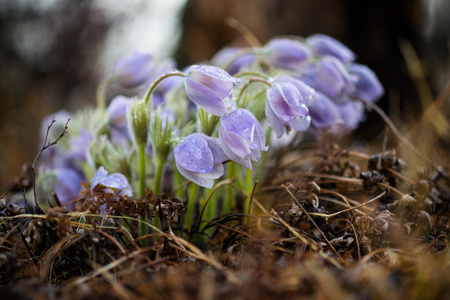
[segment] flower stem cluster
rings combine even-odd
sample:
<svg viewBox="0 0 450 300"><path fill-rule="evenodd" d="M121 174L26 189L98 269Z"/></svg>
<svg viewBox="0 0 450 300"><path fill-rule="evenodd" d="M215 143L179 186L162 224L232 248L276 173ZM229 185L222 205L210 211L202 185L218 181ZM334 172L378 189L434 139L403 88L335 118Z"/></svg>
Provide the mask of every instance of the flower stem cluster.
<svg viewBox="0 0 450 300"><path fill-rule="evenodd" d="M355 129L364 118L364 107L359 100L376 101L385 91L376 76L368 67L355 63L355 54L343 44L329 36L317 34L306 38L274 38L262 47L245 49L227 48L222 50L207 64L190 66L183 71L176 70L173 61L155 62L150 55L137 53L119 60L106 80L102 81L99 98L103 97L108 84L119 83L125 94L136 93L135 100L119 95L106 107L103 99L99 100L99 109L106 113L91 113L84 124L80 122L71 139L83 141L84 148L76 150L79 158L73 168L81 178L89 180L96 171L95 180L106 172L118 173L117 164L108 164L108 159L99 157L104 153L118 153L104 148L119 147L131 155L121 164L120 169L129 168L129 173L119 179L121 183L130 182L135 195L143 193L150 185L156 194L177 189L172 182L179 182L176 172L201 187L211 189L228 168L228 175L238 177L238 185L247 189L253 189L251 170L269 148L267 139L272 131L277 138L298 136L294 132L310 132L319 137L324 132L340 133ZM68 150L48 158L56 168L66 168L71 160ZM104 180L100 182L106 188L117 189L115 180ZM95 151L95 145L106 139L108 143L102 142L102 151ZM243 179L243 168L247 168L247 180ZM164 171L167 166L175 166L176 170ZM203 195L196 188L192 195ZM229 202L223 207L233 207Z"/></svg>

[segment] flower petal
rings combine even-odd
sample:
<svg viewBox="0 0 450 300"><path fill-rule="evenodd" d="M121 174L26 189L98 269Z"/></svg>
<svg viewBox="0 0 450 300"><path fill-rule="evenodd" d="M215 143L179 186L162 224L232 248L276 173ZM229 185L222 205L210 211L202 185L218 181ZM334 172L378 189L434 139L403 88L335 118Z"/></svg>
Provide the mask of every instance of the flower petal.
<svg viewBox="0 0 450 300"><path fill-rule="evenodd" d="M174 152L175 159L180 166L189 171L199 173L209 173L213 168L214 159L210 149L206 140L202 136L201 134L195 133L187 137L182 143L175 147Z"/></svg>

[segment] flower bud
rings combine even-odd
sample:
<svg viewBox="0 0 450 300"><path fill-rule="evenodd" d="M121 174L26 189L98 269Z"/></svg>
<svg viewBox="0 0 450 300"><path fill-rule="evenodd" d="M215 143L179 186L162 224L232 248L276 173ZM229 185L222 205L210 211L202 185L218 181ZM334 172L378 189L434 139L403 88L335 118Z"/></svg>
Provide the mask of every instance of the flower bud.
<svg viewBox="0 0 450 300"><path fill-rule="evenodd" d="M130 130L132 131L132 135L137 145L146 145L148 137L149 115L149 110L144 100L135 100L131 105L128 111L127 116Z"/></svg>
<svg viewBox="0 0 450 300"><path fill-rule="evenodd" d="M193 65L188 69L185 82L185 89L188 96L191 100L206 111L214 115L223 116L232 105L232 97L233 85L236 85L240 83L239 79L233 77L220 68L212 66L203 66Z"/></svg>
<svg viewBox="0 0 450 300"><path fill-rule="evenodd" d="M292 129L299 131L306 131L309 127L311 118L309 115L309 111L303 100L302 96L296 87L290 83L275 83L272 87L267 90L266 111L266 115L270 125L276 134L278 138Z"/></svg>
<svg viewBox="0 0 450 300"><path fill-rule="evenodd" d="M258 161L261 155L260 150L266 151L269 149L265 144L265 134L260 124L254 115L245 109L237 109L221 118L221 124L219 128L219 137L224 153L232 160L252 170L251 160Z"/></svg>

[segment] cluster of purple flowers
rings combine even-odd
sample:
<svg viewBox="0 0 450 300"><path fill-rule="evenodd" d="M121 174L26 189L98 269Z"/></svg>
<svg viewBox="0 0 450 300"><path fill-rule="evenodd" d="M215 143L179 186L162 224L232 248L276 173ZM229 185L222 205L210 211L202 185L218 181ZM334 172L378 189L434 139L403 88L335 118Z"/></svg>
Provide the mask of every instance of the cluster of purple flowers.
<svg viewBox="0 0 450 300"><path fill-rule="evenodd" d="M224 175L224 162L233 161L251 170L253 161L259 161L262 151L267 151L265 128L270 128L279 139L291 131L304 132L309 130L318 136L323 132L339 133L354 129L364 118L364 106L361 101L376 101L385 91L372 70L365 66L355 63L355 54L339 41L322 34L316 34L305 39L295 38L283 38L273 39L260 49L225 48L215 55L211 61L212 65L192 65L182 72L175 72L175 65L171 60L160 64L155 63L150 55L137 53L119 60L114 67L111 77L123 87L137 92L137 98L130 98L120 95L113 99L99 120L92 117L91 124L83 124L70 140L71 148L62 156L54 153L47 158L53 164L62 159L76 165L63 168L74 170L74 174L64 176L59 181L63 186L56 191L61 200L65 194L75 195L78 190L68 183L89 179L85 171L89 167L92 174L97 171L92 181L92 188L99 184L113 192L125 193L131 196L136 179L118 174L120 170L98 163L109 161L96 159L96 155L107 155L114 146L133 151L133 136L137 133L130 129L130 107L132 102L145 95L152 98L151 117L147 126L153 137L148 139L147 156L151 156L153 150L161 148L160 143L173 150L171 155L180 174L200 186L212 188L214 180ZM211 116L201 121L209 123L213 129L205 135L200 125L195 132L185 130L192 120L205 114ZM108 143L105 151L96 151L101 136L106 136ZM169 135L155 132L169 127L174 131ZM161 120L158 126L154 126L155 118L171 117ZM135 164L129 163L130 175ZM182 104L184 98L192 105ZM115 174L109 175L105 169Z"/></svg>

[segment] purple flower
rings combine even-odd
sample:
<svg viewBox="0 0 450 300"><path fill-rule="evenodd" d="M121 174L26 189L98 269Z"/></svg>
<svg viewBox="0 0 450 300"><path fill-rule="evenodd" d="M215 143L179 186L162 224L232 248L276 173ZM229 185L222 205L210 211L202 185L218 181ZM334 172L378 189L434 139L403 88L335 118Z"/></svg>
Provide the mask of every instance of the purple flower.
<svg viewBox="0 0 450 300"><path fill-rule="evenodd" d="M311 125L316 128L322 130L329 130L333 131L337 125L342 124L343 121L341 117L340 111L334 102L322 93L318 92L315 95L314 99L308 107L311 118Z"/></svg>
<svg viewBox="0 0 450 300"><path fill-rule="evenodd" d="M305 76L301 79L317 90L323 93L329 97L334 101L341 102L346 99L346 95L354 90L354 85L357 80L356 76L349 73L345 68L341 61L334 57L330 56L324 56L317 64L307 69Z"/></svg>
<svg viewBox="0 0 450 300"><path fill-rule="evenodd" d="M232 75L236 74L239 72L250 69L254 63L256 59L256 54L248 53L237 56L233 61L230 61L233 57L239 53L242 49L237 48L233 47L225 47L215 54L211 61L212 64L218 66L222 66L225 64L230 63L226 69L227 72Z"/></svg>
<svg viewBox="0 0 450 300"><path fill-rule="evenodd" d="M274 82L277 83L291 83L297 88L301 95L303 99L303 101L305 105L309 105L313 100L315 96L316 92L312 87L300 80L290 76L285 75L281 75L274 78Z"/></svg>
<svg viewBox="0 0 450 300"><path fill-rule="evenodd" d="M310 36L306 39L306 43L311 47L315 55L319 56L330 55L335 57L345 63L351 62L355 60L355 55L350 49L340 42L333 38L327 35L321 34L315 34Z"/></svg>
<svg viewBox="0 0 450 300"><path fill-rule="evenodd" d="M200 186L211 189L214 183L214 179L221 177L224 171L222 163L227 159L220 146L220 144L217 138L209 137L203 134L198 133L194 133L189 136L177 146L174 149L174 157L178 171L185 177Z"/></svg>
<svg viewBox="0 0 450 300"><path fill-rule="evenodd" d="M297 88L292 83L274 83L272 87L267 90L266 111L266 115L270 125L278 137L279 137L293 129L297 131L306 131L310 124L310 120L309 111L303 100L302 96Z"/></svg>
<svg viewBox="0 0 450 300"><path fill-rule="evenodd" d="M383 95L384 91L383 86L382 86L374 72L366 66L358 64L350 64L347 68L350 74L354 75L358 78L355 84L355 89L350 93L350 97L364 100L369 101L375 101L379 99Z"/></svg>
<svg viewBox="0 0 450 300"><path fill-rule="evenodd" d="M57 177L57 182L55 186L54 185L54 190L59 200L63 205L67 204L78 197L81 189L81 183L83 179L79 173L69 168L64 168L60 169L56 169ZM67 208L69 209L74 208L74 203Z"/></svg>
<svg viewBox="0 0 450 300"><path fill-rule="evenodd" d="M123 85L128 88L134 88L139 86L150 81L154 67L153 60L151 55L136 52L128 56L122 58L116 61L113 68L113 73L118 77L118 81Z"/></svg>
<svg viewBox="0 0 450 300"><path fill-rule="evenodd" d="M123 174L118 173L114 173L109 175L102 165L97 171L94 176L91 183L91 191L99 185L103 188L103 192L108 193L117 193L122 196L132 196L132 191L130 186L126 178Z"/></svg>
<svg viewBox="0 0 450 300"><path fill-rule="evenodd" d="M70 139L70 146L69 150L67 154L67 159L73 162L82 163L86 162L89 149L89 145L93 137L91 133L84 129L81 129L78 135Z"/></svg>
<svg viewBox="0 0 450 300"><path fill-rule="evenodd" d="M130 134L128 128L127 116L127 112L131 104L131 98L126 97L122 96L116 96L111 102L107 109L106 114L107 121L109 125L109 129L111 133L111 140L115 143L120 143L125 140L128 141L130 140Z"/></svg>
<svg viewBox="0 0 450 300"><path fill-rule="evenodd" d="M258 161L261 155L260 150L267 151L268 148L265 144L265 134L260 124L254 115L245 109L236 109L221 118L221 124L219 128L219 138L224 152L230 159L252 170L251 160Z"/></svg>
<svg viewBox="0 0 450 300"><path fill-rule="evenodd" d="M297 70L302 67L306 65L309 61L311 57L311 51L306 45L299 41L288 39L274 39L267 44L263 49L267 52L266 57L268 61L271 65L275 67L280 68L291 70Z"/></svg>
<svg viewBox="0 0 450 300"><path fill-rule="evenodd" d="M361 102L353 101L348 101L345 103L341 103L337 104L338 109L340 110L341 116L343 120L343 125L344 129L350 130L354 130L358 127L359 123L365 120L365 115L364 106Z"/></svg>
<svg viewBox="0 0 450 300"><path fill-rule="evenodd" d="M185 89L189 98L200 107L211 114L219 116L223 116L230 107L232 103L231 99L232 97L233 85L236 85L240 83L239 79L233 77L220 68L213 66L203 66L193 65L188 69L185 82Z"/></svg>
<svg viewBox="0 0 450 300"><path fill-rule="evenodd" d="M43 146L44 141L46 136L48 127L51 123L54 117L55 121L49 131L47 139L47 144L54 141L62 132L67 121L73 117L65 110L61 110L47 117L41 122L40 133L40 147ZM39 162L39 166L43 167L46 169L52 169L66 167L64 166L68 164L65 160L64 153L61 149L62 148L57 146L55 147L51 147L47 149L40 155Z"/></svg>

